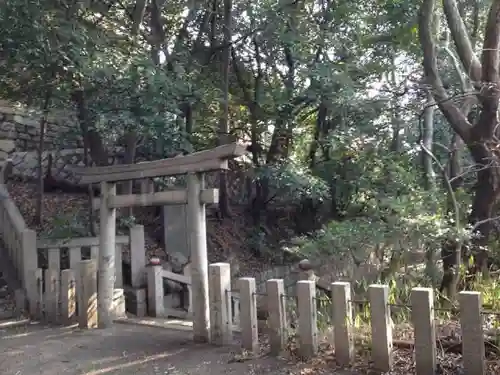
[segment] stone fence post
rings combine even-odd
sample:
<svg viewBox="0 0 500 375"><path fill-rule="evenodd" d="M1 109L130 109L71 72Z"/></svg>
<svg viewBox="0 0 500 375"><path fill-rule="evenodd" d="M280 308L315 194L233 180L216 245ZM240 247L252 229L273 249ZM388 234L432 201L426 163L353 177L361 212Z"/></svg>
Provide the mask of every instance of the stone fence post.
<svg viewBox="0 0 500 375"><path fill-rule="evenodd" d="M33 274L38 268L37 246L36 231L29 229L25 229L21 234L21 248L17 251L21 251L22 269L18 269L17 271L21 278L22 285L26 291L27 298L30 304L36 303L37 292L32 282Z"/></svg>
<svg viewBox="0 0 500 375"><path fill-rule="evenodd" d="M151 258L149 266L148 264L147 273L148 286L147 289L147 298L148 312L150 316L157 317L161 317L165 315L164 300L163 280L162 273L163 269L159 258Z"/></svg>

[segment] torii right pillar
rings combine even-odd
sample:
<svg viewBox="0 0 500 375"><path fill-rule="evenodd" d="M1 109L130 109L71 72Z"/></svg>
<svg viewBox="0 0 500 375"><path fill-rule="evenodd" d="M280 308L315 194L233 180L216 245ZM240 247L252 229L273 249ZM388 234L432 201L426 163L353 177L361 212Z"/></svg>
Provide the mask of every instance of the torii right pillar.
<svg viewBox="0 0 500 375"><path fill-rule="evenodd" d="M206 228L206 214L205 205L201 200L201 193L204 188L204 177L202 173L189 173L187 176L187 226L191 257L191 278L192 300L193 338L195 342L210 342L210 329L208 266Z"/></svg>

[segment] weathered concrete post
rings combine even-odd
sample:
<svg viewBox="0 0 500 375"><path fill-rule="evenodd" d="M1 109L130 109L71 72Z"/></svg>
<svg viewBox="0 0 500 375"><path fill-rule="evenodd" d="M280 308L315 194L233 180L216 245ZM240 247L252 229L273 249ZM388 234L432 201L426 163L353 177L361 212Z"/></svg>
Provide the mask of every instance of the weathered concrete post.
<svg viewBox="0 0 500 375"><path fill-rule="evenodd" d="M35 269L32 274L30 282L30 289L33 294L29 301L29 311L31 316L34 316L40 319L42 318L43 308L43 284L42 286L43 278L43 269Z"/></svg>
<svg viewBox="0 0 500 375"><path fill-rule="evenodd" d="M354 340L352 332L353 328L353 314L351 300L351 285L347 282L335 282L331 284L332 296L332 318L334 329L334 343L336 360L340 365L347 366L354 360L355 353Z"/></svg>
<svg viewBox="0 0 500 375"><path fill-rule="evenodd" d="M76 316L76 286L75 271L72 269L68 269L61 271L61 316L62 324L68 325L72 323Z"/></svg>
<svg viewBox="0 0 500 375"><path fill-rule="evenodd" d="M370 316L372 335L372 341L377 344L372 347L372 359L374 364L374 368L379 371L388 372L391 370L393 360L392 351L392 329L390 313L390 308L388 304L389 292L389 287L386 285L375 285L369 285Z"/></svg>
<svg viewBox="0 0 500 375"><path fill-rule="evenodd" d="M284 282L282 279L269 279L266 283L268 314L269 312L268 321L270 332L269 334L270 338L270 347L272 355L280 355L285 349L288 338L287 326L286 305Z"/></svg>
<svg viewBox="0 0 500 375"><path fill-rule="evenodd" d="M228 297L231 289L231 276L229 263L214 263L209 266L210 294L210 300L211 342L216 345L228 345L232 343L231 304Z"/></svg>
<svg viewBox="0 0 500 375"><path fill-rule="evenodd" d="M26 291L29 306L37 304L37 293L36 285L33 284L33 274L37 269L37 265L36 232L30 229L26 229L21 233L22 259L22 280L22 284ZM35 309L30 307L31 312Z"/></svg>
<svg viewBox="0 0 500 375"><path fill-rule="evenodd" d="M298 335L299 341L299 350L302 358L310 358L317 354L318 348L317 320L316 301L316 286L314 281L308 280L301 280L297 282L298 311L299 319Z"/></svg>
<svg viewBox="0 0 500 375"><path fill-rule="evenodd" d="M460 315L460 321L462 333L462 351L464 370L464 375L481 375L486 374L485 347L484 343L483 322L481 292L464 291L459 293Z"/></svg>
<svg viewBox="0 0 500 375"><path fill-rule="evenodd" d="M145 273L146 261L145 250L144 225L134 225L130 230L130 246L131 268L131 281L132 287L137 288L141 288L145 286Z"/></svg>
<svg viewBox="0 0 500 375"><path fill-rule="evenodd" d="M129 244L130 250L131 287L124 288L126 305L127 310L139 317L145 316L147 311L146 266L145 241L144 234L144 226L140 225L136 225L130 228Z"/></svg>
<svg viewBox="0 0 500 375"><path fill-rule="evenodd" d="M187 176L187 219L192 262L191 275L192 285L193 317L193 337L195 342L209 342L210 338L209 329L210 324L209 305L208 276L208 264L206 234L206 221L205 204L201 203L200 196L204 183L203 175L199 173L189 173Z"/></svg>
<svg viewBox="0 0 500 375"><path fill-rule="evenodd" d="M241 309L240 322L242 338L242 347L247 350L255 354L258 353L259 348L258 331L257 306L256 291L256 283L255 278L239 278L240 304Z"/></svg>
<svg viewBox="0 0 500 375"><path fill-rule="evenodd" d="M58 318L59 296L59 270L50 268L45 270L45 311L47 320L52 323L56 323Z"/></svg>
<svg viewBox="0 0 500 375"><path fill-rule="evenodd" d="M96 264L94 260L84 260L80 262L80 269L79 276L80 280L78 284L78 319L80 328L97 328L98 324L97 298L97 285Z"/></svg>
<svg viewBox="0 0 500 375"><path fill-rule="evenodd" d="M115 279L115 254L116 240L115 236L116 228L116 208L109 208L109 200L116 195L116 184L109 182L101 182L100 217L100 232L99 255L98 312L99 328L107 328L111 326L113 321L113 302Z"/></svg>
<svg viewBox="0 0 500 375"><path fill-rule="evenodd" d="M420 375L435 374L437 369L437 357L435 325L433 288L413 288L411 294L412 318L414 327L415 345L415 356L416 374Z"/></svg>
<svg viewBox="0 0 500 375"><path fill-rule="evenodd" d="M148 312L151 316L160 317L165 314L164 299L164 292L162 274L162 266L159 258L152 258L148 267L147 268L147 290Z"/></svg>

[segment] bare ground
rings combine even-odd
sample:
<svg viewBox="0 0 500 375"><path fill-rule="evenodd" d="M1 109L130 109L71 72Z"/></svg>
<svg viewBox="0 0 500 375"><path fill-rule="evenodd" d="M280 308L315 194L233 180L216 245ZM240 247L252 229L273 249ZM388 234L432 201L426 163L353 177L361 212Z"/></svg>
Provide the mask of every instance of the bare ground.
<svg viewBox="0 0 500 375"><path fill-rule="evenodd" d="M50 327L33 324L27 327L9 329L0 331L0 373L7 375L56 375L60 374L83 375L119 374L124 375L221 375L225 374L254 375L265 374L274 375L297 374L301 372L299 368L280 359L269 357L263 357L240 362L234 360L238 347L216 347L206 344L197 344L193 343L189 332L162 329L140 326L115 324L111 329L83 330L72 328Z"/></svg>
<svg viewBox="0 0 500 375"><path fill-rule="evenodd" d="M208 345L194 344L191 340L189 333L126 325L116 325L110 329L98 330L85 330L36 326L14 330L8 330L0 334L0 366L4 374L22 375L27 374L55 375L60 374L84 374L88 375L107 374L133 375L138 374L170 374L175 375L194 374L258 374L273 371L280 362L266 360L262 363L229 363L231 355L227 348L216 348Z"/></svg>

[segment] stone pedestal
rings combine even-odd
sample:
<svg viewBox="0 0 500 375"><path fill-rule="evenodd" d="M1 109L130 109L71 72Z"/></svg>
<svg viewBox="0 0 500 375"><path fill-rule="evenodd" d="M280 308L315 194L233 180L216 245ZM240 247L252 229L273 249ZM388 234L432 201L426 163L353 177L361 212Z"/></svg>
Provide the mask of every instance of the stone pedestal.
<svg viewBox="0 0 500 375"><path fill-rule="evenodd" d="M125 302L126 310L132 314L136 315L138 317L143 317L147 315L147 292L146 288L137 288L127 287L124 289L125 297Z"/></svg>

